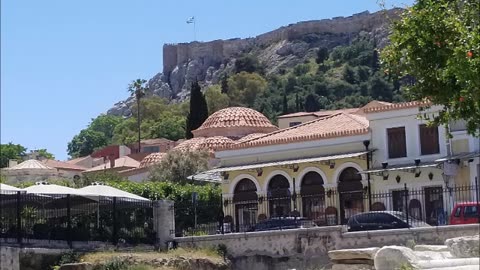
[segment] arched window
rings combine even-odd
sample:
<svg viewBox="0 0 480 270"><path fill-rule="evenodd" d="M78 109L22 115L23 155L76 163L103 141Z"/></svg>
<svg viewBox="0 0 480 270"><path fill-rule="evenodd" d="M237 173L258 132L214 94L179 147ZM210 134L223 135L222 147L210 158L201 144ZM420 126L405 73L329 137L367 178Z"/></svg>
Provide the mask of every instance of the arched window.
<svg viewBox="0 0 480 270"><path fill-rule="evenodd" d="M338 183L338 188L340 200L340 216L342 224L346 223L350 216L358 213L363 212L363 186L361 182L362 178L357 169L352 167L347 167L349 168L344 169L339 176Z"/></svg>
<svg viewBox="0 0 480 270"><path fill-rule="evenodd" d="M245 178L241 180L240 180L235 187L234 192L234 196L233 198L234 202L239 202L246 201L257 200L257 189L255 184L252 180Z"/></svg>
<svg viewBox="0 0 480 270"><path fill-rule="evenodd" d="M233 200L235 207L235 211L236 231L247 231L256 223L256 219L258 210L258 200L257 189L255 183L249 179L245 178L240 180L235 187L234 192Z"/></svg>
<svg viewBox="0 0 480 270"><path fill-rule="evenodd" d="M270 216L274 217L285 216L289 215L291 211L290 195L290 189L289 191L290 186L287 178L282 175L275 175L270 181L268 185L268 198L269 204Z"/></svg>
<svg viewBox="0 0 480 270"><path fill-rule="evenodd" d="M326 225L325 208L325 193L323 185L324 181L320 174L312 171L307 173L302 179L300 192L302 199L302 210L303 216L313 220L317 225Z"/></svg>

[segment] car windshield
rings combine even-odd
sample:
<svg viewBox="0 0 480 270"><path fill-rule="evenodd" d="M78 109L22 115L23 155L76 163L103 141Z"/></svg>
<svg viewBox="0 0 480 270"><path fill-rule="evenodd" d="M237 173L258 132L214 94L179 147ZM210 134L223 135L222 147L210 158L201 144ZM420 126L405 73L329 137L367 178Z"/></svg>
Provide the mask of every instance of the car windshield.
<svg viewBox="0 0 480 270"><path fill-rule="evenodd" d="M407 217L404 213L400 212L396 212L391 214L393 215L401 220L405 222L407 222ZM409 221L409 223L412 223L422 225L427 225L426 223L413 217L409 215L408 217Z"/></svg>

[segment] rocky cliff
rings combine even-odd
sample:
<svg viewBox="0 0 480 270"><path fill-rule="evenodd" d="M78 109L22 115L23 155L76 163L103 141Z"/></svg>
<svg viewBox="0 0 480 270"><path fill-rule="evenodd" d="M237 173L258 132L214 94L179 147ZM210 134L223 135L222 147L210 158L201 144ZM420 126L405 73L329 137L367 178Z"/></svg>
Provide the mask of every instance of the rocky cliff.
<svg viewBox="0 0 480 270"><path fill-rule="evenodd" d="M307 21L288 25L252 38L242 39L216 40L208 42L195 42L176 44L164 44L163 49L163 72L157 74L147 82L149 96L155 95L177 101L184 100L188 95L187 89L192 81L197 80L204 86L217 83L223 75L234 72L235 62L238 57L247 54L255 55L265 68L267 74L275 73L282 69L292 67L315 55L319 47L326 47L330 49L340 45L345 45L361 33L372 37L376 40L378 47L383 47L387 41L389 21L397 17L399 9L386 10L374 13L364 12L347 17L338 17L330 19ZM130 107L134 101L131 97L115 104L107 113L117 115L130 116L131 112Z"/></svg>

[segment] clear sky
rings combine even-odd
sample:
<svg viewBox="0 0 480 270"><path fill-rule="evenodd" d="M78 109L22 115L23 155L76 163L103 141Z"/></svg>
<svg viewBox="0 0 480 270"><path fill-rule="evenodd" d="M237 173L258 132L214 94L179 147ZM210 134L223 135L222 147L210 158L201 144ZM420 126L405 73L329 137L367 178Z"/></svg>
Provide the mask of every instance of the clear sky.
<svg viewBox="0 0 480 270"><path fill-rule="evenodd" d="M187 42L193 40L193 26L185 23L188 17L195 16L197 23L197 40L202 41L240 37L251 37L299 21L347 16L367 10L372 12L381 9L376 0L338 0L334 1L318 0L275 1L179 0L173 1L153 0L2 0L1 5L1 143L15 142L31 149L45 148L61 160L69 158L66 152L67 144L75 134L87 126L91 119L110 108L115 102L125 99L128 95L126 87L131 80L138 78L148 79L162 70L162 44L167 43ZM387 7L411 5L414 0L386 0Z"/></svg>

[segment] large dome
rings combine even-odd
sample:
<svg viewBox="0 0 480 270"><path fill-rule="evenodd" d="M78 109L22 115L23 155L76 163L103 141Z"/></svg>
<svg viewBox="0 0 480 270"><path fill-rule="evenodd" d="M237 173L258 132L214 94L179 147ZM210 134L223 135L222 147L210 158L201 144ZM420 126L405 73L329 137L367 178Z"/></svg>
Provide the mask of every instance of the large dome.
<svg viewBox="0 0 480 270"><path fill-rule="evenodd" d="M279 129L271 123L264 115L257 111L249 108L241 107L230 107L218 111L209 116L203 124L197 129L192 132L195 137L201 137L224 136L234 139L238 139L253 133L269 133Z"/></svg>

